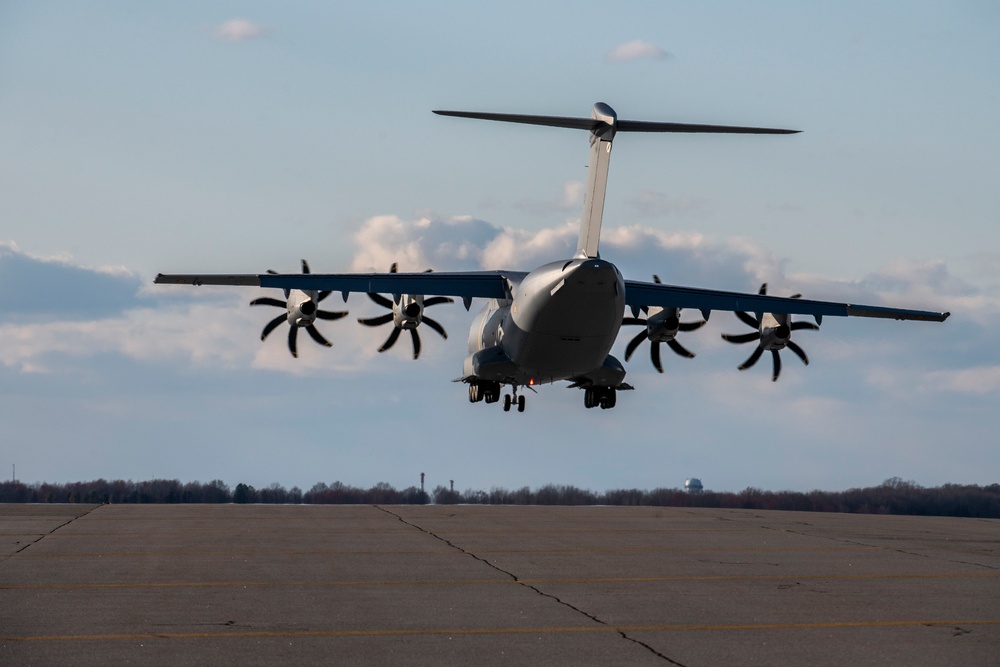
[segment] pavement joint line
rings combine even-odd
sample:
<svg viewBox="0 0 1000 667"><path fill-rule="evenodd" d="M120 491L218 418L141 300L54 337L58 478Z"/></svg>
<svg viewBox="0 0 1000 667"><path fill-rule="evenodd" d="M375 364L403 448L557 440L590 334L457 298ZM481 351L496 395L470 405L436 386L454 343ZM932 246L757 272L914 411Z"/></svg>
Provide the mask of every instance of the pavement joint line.
<svg viewBox="0 0 1000 667"><path fill-rule="evenodd" d="M398 520L419 530L439 540L495 570L509 577L514 582L527 588L540 596L551 599L596 623L605 626L609 625L596 615L586 611L554 595L543 591L531 582L519 579L514 573L504 569L484 558L453 543L449 540L405 519L401 516L382 507L377 508L394 517ZM617 631L620 637L645 649L654 655L678 667L685 666L658 651L648 644L632 637L623 631Z"/></svg>
<svg viewBox="0 0 1000 667"><path fill-rule="evenodd" d="M460 586L477 585L505 585L516 584L528 587L544 584L620 584L643 583L754 581L811 581L834 580L931 580L954 579L989 579L1000 578L1000 573L989 572L920 574L802 575L725 575L641 577L549 578L521 579L473 554L464 553L482 562L511 579L427 580L382 580L364 581L356 580L300 581L161 582L44 584L0 585L0 590L38 590L148 588L310 586ZM541 595L553 596L540 591Z"/></svg>
<svg viewBox="0 0 1000 667"><path fill-rule="evenodd" d="M273 631L247 631L168 633L141 633L73 635L1 636L1 642L109 641L116 640L270 638L317 638L405 636L534 634L590 633L683 632L706 632L833 629L927 627L1000 626L1000 619L928 620L854 621L799 623L639 625L611 625L556 627L437 629L353 630Z"/></svg>
<svg viewBox="0 0 1000 667"><path fill-rule="evenodd" d="M53 534L57 531L75 521L88 515L103 505L96 505L85 511L72 517L60 524L56 526L47 532L39 534L30 534L30 536L38 535L37 539L31 541L15 551L0 558L0 564L1 564L24 551L30 547L38 543L46 537Z"/></svg>

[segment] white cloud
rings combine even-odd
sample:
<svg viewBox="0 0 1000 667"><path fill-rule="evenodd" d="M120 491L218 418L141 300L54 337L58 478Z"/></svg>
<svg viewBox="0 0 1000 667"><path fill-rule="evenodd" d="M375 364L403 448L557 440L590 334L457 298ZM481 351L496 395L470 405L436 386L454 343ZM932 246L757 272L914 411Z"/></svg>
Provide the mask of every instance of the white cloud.
<svg viewBox="0 0 1000 667"><path fill-rule="evenodd" d="M248 19L239 18L226 21L219 25L214 27L213 31L213 35L218 39L226 41L242 41L260 37L267 33L268 29L264 26L254 23Z"/></svg>
<svg viewBox="0 0 1000 667"><path fill-rule="evenodd" d="M387 271L392 263L397 262L401 271L420 271L428 268L454 270L482 268L484 248L503 231L490 223L467 216L457 216L446 219L426 217L408 221L393 215L382 215L367 219L354 236L357 251L351 266L352 271Z"/></svg>
<svg viewBox="0 0 1000 667"><path fill-rule="evenodd" d="M982 395L1000 393L1000 365L994 365L951 371L941 371L928 374L927 381L932 386L959 393L965 394Z"/></svg>
<svg viewBox="0 0 1000 667"><path fill-rule="evenodd" d="M608 59L612 62L625 62L644 59L657 60L662 60L670 57L670 54L656 44L641 39L637 39L632 41L621 44L617 46L608 53Z"/></svg>

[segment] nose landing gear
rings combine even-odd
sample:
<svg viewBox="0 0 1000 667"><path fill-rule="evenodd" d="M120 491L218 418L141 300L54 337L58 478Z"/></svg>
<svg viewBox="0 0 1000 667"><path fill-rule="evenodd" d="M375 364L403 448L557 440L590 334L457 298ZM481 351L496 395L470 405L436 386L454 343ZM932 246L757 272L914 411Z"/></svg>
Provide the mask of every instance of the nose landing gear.
<svg viewBox="0 0 1000 667"><path fill-rule="evenodd" d="M500 401L501 397L502 386L500 382L490 381L471 381L468 386L468 396L471 403L483 401L487 403L494 403ZM525 395L519 394L517 385L512 385L512 393L503 395L503 410L508 413L514 406L518 412L525 412Z"/></svg>

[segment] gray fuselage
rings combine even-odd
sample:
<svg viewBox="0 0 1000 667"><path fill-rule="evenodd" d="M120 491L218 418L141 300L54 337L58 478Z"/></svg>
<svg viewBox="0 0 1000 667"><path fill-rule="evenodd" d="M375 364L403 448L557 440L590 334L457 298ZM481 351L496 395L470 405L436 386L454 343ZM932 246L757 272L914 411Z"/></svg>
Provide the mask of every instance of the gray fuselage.
<svg viewBox="0 0 1000 667"><path fill-rule="evenodd" d="M472 324L469 341L470 356L466 359L465 374L478 379L524 385L547 383L600 373L621 326L625 305L624 280L613 263L597 258L576 258L547 264L532 271L519 282L511 284L511 299L492 300Z"/></svg>

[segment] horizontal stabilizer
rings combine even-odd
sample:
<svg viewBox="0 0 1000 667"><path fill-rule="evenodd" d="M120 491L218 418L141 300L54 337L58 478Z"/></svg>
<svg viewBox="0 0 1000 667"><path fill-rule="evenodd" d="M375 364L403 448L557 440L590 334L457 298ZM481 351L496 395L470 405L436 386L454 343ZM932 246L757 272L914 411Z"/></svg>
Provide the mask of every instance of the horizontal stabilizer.
<svg viewBox="0 0 1000 667"><path fill-rule="evenodd" d="M799 130L683 123L623 120L618 119L614 128L620 132L697 133L764 134L796 134ZM599 119L553 116L438 110L432 112L439 115L547 126L589 130L593 130L607 123Z"/></svg>

